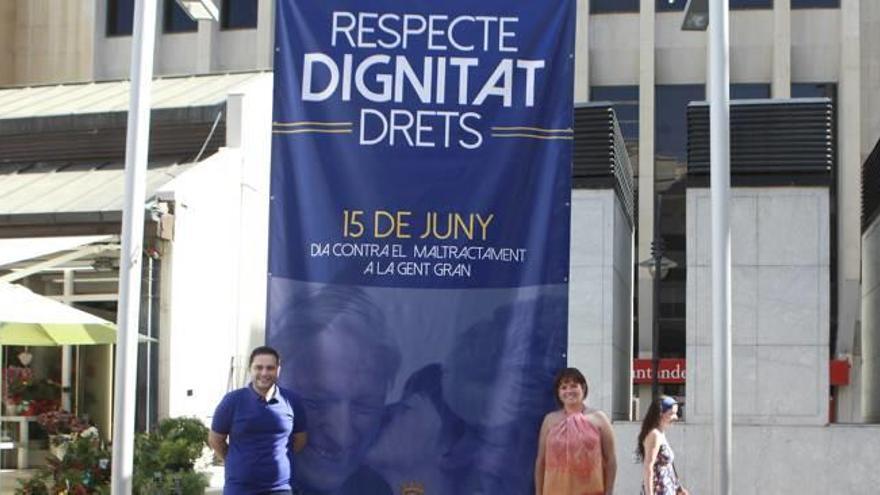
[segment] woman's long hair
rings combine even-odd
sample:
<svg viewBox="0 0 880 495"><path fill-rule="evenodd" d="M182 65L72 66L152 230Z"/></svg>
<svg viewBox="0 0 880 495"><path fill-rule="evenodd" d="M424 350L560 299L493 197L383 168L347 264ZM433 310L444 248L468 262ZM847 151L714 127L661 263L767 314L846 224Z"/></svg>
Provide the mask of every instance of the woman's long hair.
<svg viewBox="0 0 880 495"><path fill-rule="evenodd" d="M651 431L659 426L661 415L661 404L665 397L666 396L660 396L652 401L642 423L641 430L638 439L636 451L636 458L639 462L643 461L645 456L644 445L644 440Z"/></svg>

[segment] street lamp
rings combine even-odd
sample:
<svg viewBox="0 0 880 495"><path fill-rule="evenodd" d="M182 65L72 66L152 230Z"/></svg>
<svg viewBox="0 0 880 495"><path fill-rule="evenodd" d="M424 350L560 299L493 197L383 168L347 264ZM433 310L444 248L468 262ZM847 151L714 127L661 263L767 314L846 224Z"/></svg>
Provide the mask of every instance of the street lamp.
<svg viewBox="0 0 880 495"><path fill-rule="evenodd" d="M659 394L659 302L660 280L666 277L670 269L677 267L677 263L665 256L665 243L660 233L661 194L659 192L655 197L653 228L654 237L651 243L651 258L640 262L639 266L648 268L652 278L652 382L652 400L656 400Z"/></svg>
<svg viewBox="0 0 880 495"><path fill-rule="evenodd" d="M197 21L201 21L205 20L216 21L219 19L219 10L214 4L212 0L176 0L177 4L185 11L192 20Z"/></svg>
<svg viewBox="0 0 880 495"><path fill-rule="evenodd" d="M709 15L708 0L688 0L685 9L685 15L681 29L685 31L706 31L709 24Z"/></svg>

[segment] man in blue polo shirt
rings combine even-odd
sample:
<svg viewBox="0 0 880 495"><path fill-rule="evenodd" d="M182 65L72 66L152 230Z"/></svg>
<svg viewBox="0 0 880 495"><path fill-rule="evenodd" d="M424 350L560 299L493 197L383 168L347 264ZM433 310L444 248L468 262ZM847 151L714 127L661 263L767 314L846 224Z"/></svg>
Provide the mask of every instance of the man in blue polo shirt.
<svg viewBox="0 0 880 495"><path fill-rule="evenodd" d="M307 442L305 415L295 394L276 385L280 369L280 357L272 347L262 346L253 350L250 356L249 366L252 382L246 387L227 393L215 411L208 440L216 455L225 461L225 495L280 495L292 493L292 454L300 451Z"/></svg>

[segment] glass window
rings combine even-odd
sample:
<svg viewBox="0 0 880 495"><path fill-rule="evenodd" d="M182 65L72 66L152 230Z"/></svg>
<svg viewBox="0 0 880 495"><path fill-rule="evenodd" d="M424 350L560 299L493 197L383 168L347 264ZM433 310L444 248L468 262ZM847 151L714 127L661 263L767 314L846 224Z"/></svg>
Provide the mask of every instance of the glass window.
<svg viewBox="0 0 880 495"><path fill-rule="evenodd" d="M739 83L730 85L730 100L753 99L765 99L770 98L771 92L770 84L760 83Z"/></svg>
<svg viewBox="0 0 880 495"><path fill-rule="evenodd" d="M767 8L773 8L773 0L729 0L729 6L731 10L738 9ZM684 10L687 4L687 0L657 0L656 9L658 12L667 11L679 11ZM792 0L793 4L796 0Z"/></svg>
<svg viewBox="0 0 880 495"><path fill-rule="evenodd" d="M224 29L244 29L257 27L258 0L223 0L221 11L221 27Z"/></svg>
<svg viewBox="0 0 880 495"><path fill-rule="evenodd" d="M791 0L791 8L795 9L800 8L840 8L840 0Z"/></svg>
<svg viewBox="0 0 880 495"><path fill-rule="evenodd" d="M773 8L773 0L729 0L729 6L731 10L736 9L765 8ZM657 12L670 11L679 11L684 10L687 4L687 0L657 0L656 5ZM827 2L831 0L814 0L812 1ZM796 0L792 0L793 7Z"/></svg>
<svg viewBox="0 0 880 495"><path fill-rule="evenodd" d="M686 357L686 351L686 228L686 208L687 110L688 104L693 101L703 101L705 97L705 85L660 85L655 87L655 166L654 177L656 190L660 195L658 233L665 242L665 256L677 263L660 282L658 301L659 348L662 357Z"/></svg>
<svg viewBox="0 0 880 495"><path fill-rule="evenodd" d="M164 11L164 32L169 33L193 32L198 30L198 22L191 19L175 0L166 0Z"/></svg>
<svg viewBox="0 0 880 495"><path fill-rule="evenodd" d="M638 86L593 86L591 90L590 100L595 102L606 101L611 103L617 117L624 139L628 142L637 142L639 135L639 93Z"/></svg>
<svg viewBox="0 0 880 495"><path fill-rule="evenodd" d="M791 86L791 97L796 98L823 97L829 97L833 102L836 98L836 83L793 83Z"/></svg>
<svg viewBox="0 0 880 495"><path fill-rule="evenodd" d="M773 0L730 0L729 5L731 10L736 9L770 8L774 7L773 6Z"/></svg>
<svg viewBox="0 0 880 495"><path fill-rule="evenodd" d="M590 0L590 12L593 14L620 12L639 12L639 8L640 0Z"/></svg>
<svg viewBox="0 0 880 495"><path fill-rule="evenodd" d="M693 101L703 101L705 97L705 85L699 85L664 85L656 86L655 93L655 151L657 155L657 160L673 160L684 163L686 159L687 121L687 105Z"/></svg>
<svg viewBox="0 0 880 495"><path fill-rule="evenodd" d="M145 342L139 342L137 363L135 427L138 432L148 431L156 425L158 418L157 414L159 379L158 373L159 365L158 357L160 352L158 343L160 327L159 323L160 317L161 259L146 258L141 270L142 276L139 322L138 329L139 335L146 337Z"/></svg>
<svg viewBox="0 0 880 495"><path fill-rule="evenodd" d="M688 0L656 0L656 12L673 11L679 11L684 10Z"/></svg>
<svg viewBox="0 0 880 495"><path fill-rule="evenodd" d="M127 36L132 34L133 27L134 5L134 0L108 0L107 5L107 28L106 30L107 36Z"/></svg>

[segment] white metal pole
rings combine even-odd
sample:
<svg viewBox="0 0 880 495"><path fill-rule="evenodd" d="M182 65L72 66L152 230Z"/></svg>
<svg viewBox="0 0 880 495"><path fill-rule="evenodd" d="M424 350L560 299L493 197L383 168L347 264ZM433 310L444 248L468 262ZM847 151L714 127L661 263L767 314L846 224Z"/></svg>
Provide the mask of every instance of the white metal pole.
<svg viewBox="0 0 880 495"><path fill-rule="evenodd" d="M712 235L712 315L713 342L713 427L714 439L715 495L731 495L732 416L731 408L731 264L729 210L730 198L729 80L729 35L728 0L710 0L709 46L710 80L710 164Z"/></svg>
<svg viewBox="0 0 880 495"><path fill-rule="evenodd" d="M71 379L73 356L73 350L72 346L62 346L62 365L61 378L62 392L61 396L62 400L62 409L69 411L73 411L71 397ZM73 270L67 269L63 273L63 294L64 298L63 302L68 305L72 305L71 297L73 296L74 289L73 285L74 279L74 274Z"/></svg>
<svg viewBox="0 0 880 495"><path fill-rule="evenodd" d="M145 193L150 117L150 91L152 78L156 17L156 0L135 0L135 13L133 26L130 97L127 130L125 172L125 200L123 210L119 296L113 413L111 495L131 495L132 487L138 334Z"/></svg>
<svg viewBox="0 0 880 495"><path fill-rule="evenodd" d="M3 354L4 350L2 345L0 345L0 391L2 391L5 377L5 374L3 364ZM6 396L0 392L0 400L4 400L4 404L0 405L0 407L5 409L6 405L5 404ZM0 492L4 491L3 488L3 479L8 477L4 476L0 476ZM3 414L0 414L0 432L4 431L3 430ZM12 412L10 411L5 413L11 416Z"/></svg>

